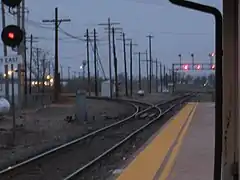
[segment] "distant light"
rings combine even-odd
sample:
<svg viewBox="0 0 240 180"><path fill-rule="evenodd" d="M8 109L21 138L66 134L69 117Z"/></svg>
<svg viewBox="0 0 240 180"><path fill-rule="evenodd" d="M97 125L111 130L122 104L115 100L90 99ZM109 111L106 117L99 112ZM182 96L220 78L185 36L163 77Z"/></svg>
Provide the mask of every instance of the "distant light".
<svg viewBox="0 0 240 180"><path fill-rule="evenodd" d="M189 67L187 63L186 65L183 65L183 69L186 70L188 70Z"/></svg>
<svg viewBox="0 0 240 180"><path fill-rule="evenodd" d="M216 56L215 55L214 51L213 53L210 53L211 58L212 57Z"/></svg>
<svg viewBox="0 0 240 180"><path fill-rule="evenodd" d="M196 68L198 70L202 69L201 68L201 65L197 65Z"/></svg>
<svg viewBox="0 0 240 180"><path fill-rule="evenodd" d="M212 65L211 68L212 69L214 70L215 69L215 65Z"/></svg>
<svg viewBox="0 0 240 180"><path fill-rule="evenodd" d="M80 69L83 69L83 66L81 64Z"/></svg>

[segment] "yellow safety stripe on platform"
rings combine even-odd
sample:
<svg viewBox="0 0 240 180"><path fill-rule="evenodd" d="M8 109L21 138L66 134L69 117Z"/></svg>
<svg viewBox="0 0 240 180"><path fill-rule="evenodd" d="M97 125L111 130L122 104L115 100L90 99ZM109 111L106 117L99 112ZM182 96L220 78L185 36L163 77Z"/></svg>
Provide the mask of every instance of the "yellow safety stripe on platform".
<svg viewBox="0 0 240 180"><path fill-rule="evenodd" d="M194 109L196 105L196 103L188 103L173 119L169 121L169 122L160 132L153 140L129 165L117 179L118 180L153 180L154 177L160 167L163 163L164 159L172 145L179 135L183 126L185 123L189 118L190 114Z"/></svg>
<svg viewBox="0 0 240 180"><path fill-rule="evenodd" d="M171 154L161 174L159 178L159 180L167 180L167 179L171 173L177 156L179 152L185 136L188 129L193 118L193 116L197 106L195 106L193 110L188 119L187 123L184 127L183 131L179 134L179 138L175 145Z"/></svg>

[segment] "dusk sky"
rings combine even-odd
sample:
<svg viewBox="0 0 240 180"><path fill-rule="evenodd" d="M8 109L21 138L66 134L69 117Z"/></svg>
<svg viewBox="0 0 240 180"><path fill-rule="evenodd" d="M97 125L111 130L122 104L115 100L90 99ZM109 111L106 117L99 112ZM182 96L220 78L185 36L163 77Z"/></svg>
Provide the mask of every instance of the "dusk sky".
<svg viewBox="0 0 240 180"><path fill-rule="evenodd" d="M65 35L61 30L82 39L87 27L91 32L95 27L98 33L99 44L99 52L104 68L106 74L108 75L108 62L107 35L104 31L104 26L98 26L99 23L106 23L109 16L112 21L121 23L115 27L122 27L128 38L132 38L134 43L139 44L134 48L134 52L145 51L148 47L148 40L146 36L150 34L154 36L152 43L152 57L159 60L170 68L173 62L179 62L178 54L182 54L184 62L192 60L190 54L194 52L197 62L209 62L208 54L214 51L214 19L212 16L175 6L170 3L166 0L80 0L76 1L70 0L43 0L39 1L33 0L26 0L26 5L29 10L26 20L26 30L28 35L33 34L34 37L39 37L39 42L34 44L35 47L39 47L46 51L49 51L52 56L54 55L54 33L53 24L43 24L42 19L54 19L54 8L59 7L59 18L68 18L72 21L60 25L59 39L59 62L64 68L65 77L67 74L67 67L71 66L73 71L80 71L79 67L82 61L86 59L85 52L86 46L85 42ZM119 68L119 72L123 71L122 48L122 42L117 40L117 51ZM198 2L217 7L218 9L222 10L222 2L219 0L199 0ZM8 13L7 15L7 25L16 22ZM137 56L134 56L134 74L137 74ZM143 61L143 71L145 71L145 65ZM3 53L1 49L0 53L1 57ZM14 53L9 50L9 54ZM93 65L91 70L93 73ZM2 49L2 42L0 46Z"/></svg>

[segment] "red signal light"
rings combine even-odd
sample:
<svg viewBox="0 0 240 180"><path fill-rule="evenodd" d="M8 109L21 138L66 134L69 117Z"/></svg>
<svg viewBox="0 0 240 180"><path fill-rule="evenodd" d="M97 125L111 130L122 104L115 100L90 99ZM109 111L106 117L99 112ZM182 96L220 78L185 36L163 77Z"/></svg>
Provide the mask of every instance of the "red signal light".
<svg viewBox="0 0 240 180"><path fill-rule="evenodd" d="M8 38L12 39L16 38L15 37L14 33L10 32L8 34Z"/></svg>
<svg viewBox="0 0 240 180"><path fill-rule="evenodd" d="M196 69L199 70L201 69L201 65L196 65Z"/></svg>
<svg viewBox="0 0 240 180"><path fill-rule="evenodd" d="M188 64L184 65L183 64L183 69L186 70L190 69L189 68Z"/></svg>

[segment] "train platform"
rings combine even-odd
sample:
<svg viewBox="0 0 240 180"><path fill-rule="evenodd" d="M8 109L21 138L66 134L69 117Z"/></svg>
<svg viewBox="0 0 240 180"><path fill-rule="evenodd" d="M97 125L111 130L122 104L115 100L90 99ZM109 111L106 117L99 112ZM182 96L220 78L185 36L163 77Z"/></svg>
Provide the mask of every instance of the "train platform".
<svg viewBox="0 0 240 180"><path fill-rule="evenodd" d="M115 179L120 180L205 180L212 179L213 175L214 145L214 111L215 107L214 103L195 103L189 103L159 130L136 155L130 163L124 167L122 173Z"/></svg>

